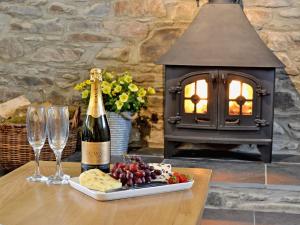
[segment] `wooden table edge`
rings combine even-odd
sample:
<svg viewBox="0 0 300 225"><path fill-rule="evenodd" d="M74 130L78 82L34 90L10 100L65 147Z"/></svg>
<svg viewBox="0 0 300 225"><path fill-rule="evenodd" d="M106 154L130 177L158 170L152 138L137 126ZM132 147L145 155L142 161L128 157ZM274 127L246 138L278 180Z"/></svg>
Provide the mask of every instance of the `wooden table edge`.
<svg viewBox="0 0 300 225"><path fill-rule="evenodd" d="M174 171L180 171L178 172L192 170L197 171L198 169L202 173L198 175L203 175L206 177L205 179L207 182L206 192L203 199L204 199L204 204L202 209L200 209L199 213L198 218L196 218L197 223L195 224L201 224L202 219L205 207L205 204L207 200L209 190L210 182L212 175L212 171L211 169L201 168L189 168L173 167ZM24 170L25 171L29 169L27 168L33 168L35 163L34 161L31 161L14 170L0 178L0 183L5 181L7 179L11 179L11 177L20 172ZM73 168L77 167L81 163L77 162L63 162L62 165L66 167ZM40 164L41 167L52 167L56 164L55 163L54 161L41 161Z"/></svg>

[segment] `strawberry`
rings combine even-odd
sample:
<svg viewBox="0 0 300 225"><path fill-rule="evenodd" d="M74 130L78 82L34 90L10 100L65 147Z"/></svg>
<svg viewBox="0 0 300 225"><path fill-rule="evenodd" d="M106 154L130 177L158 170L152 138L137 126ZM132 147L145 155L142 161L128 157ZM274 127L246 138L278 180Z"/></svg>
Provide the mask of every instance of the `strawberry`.
<svg viewBox="0 0 300 225"><path fill-rule="evenodd" d="M175 176L179 177L181 174L178 172L173 172L173 176Z"/></svg>
<svg viewBox="0 0 300 225"><path fill-rule="evenodd" d="M168 183L170 184L174 184L179 183L179 180L177 176L172 176L168 179Z"/></svg>
<svg viewBox="0 0 300 225"><path fill-rule="evenodd" d="M186 176L187 175L181 174L179 177L179 182L182 183L189 181L188 180Z"/></svg>
<svg viewBox="0 0 300 225"><path fill-rule="evenodd" d="M191 176L183 174L181 174L178 172L174 172L172 176L173 177L177 177L175 178L179 181L176 183L183 183L187 182L192 179Z"/></svg>

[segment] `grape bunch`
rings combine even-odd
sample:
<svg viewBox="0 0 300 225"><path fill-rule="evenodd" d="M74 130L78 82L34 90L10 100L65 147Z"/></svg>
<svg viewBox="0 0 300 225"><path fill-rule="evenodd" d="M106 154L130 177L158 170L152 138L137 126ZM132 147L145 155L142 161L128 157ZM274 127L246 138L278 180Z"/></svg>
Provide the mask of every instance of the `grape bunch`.
<svg viewBox="0 0 300 225"><path fill-rule="evenodd" d="M129 162L125 163L123 162L119 162L115 163L111 171L111 176L115 179L120 180L120 181L124 187L125 186L131 187L135 185L139 185L147 183L149 183L160 175L162 174L161 170L155 170L153 166L150 166L141 159L141 157L137 156L131 156Z"/></svg>

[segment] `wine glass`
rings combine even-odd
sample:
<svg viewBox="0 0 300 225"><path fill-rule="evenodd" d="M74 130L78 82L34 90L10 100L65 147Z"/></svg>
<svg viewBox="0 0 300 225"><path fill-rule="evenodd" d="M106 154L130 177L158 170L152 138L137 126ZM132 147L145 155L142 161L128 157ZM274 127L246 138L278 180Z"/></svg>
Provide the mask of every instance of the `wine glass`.
<svg viewBox="0 0 300 225"><path fill-rule="evenodd" d="M55 155L56 159L56 171L55 175L48 177L47 184L67 184L70 176L64 174L62 170L61 163L61 158L62 152L67 143L69 132L69 112L67 106L53 106L48 108L47 115L47 122L48 140L49 144Z"/></svg>
<svg viewBox="0 0 300 225"><path fill-rule="evenodd" d="M43 182L47 180L47 177L41 175L39 167L39 158L42 147L43 148L46 138L46 111L44 107L40 106L29 106L27 110L26 124L27 132L27 136L29 144L31 145L34 151L35 157L35 171L33 175L27 178L28 181L35 182Z"/></svg>

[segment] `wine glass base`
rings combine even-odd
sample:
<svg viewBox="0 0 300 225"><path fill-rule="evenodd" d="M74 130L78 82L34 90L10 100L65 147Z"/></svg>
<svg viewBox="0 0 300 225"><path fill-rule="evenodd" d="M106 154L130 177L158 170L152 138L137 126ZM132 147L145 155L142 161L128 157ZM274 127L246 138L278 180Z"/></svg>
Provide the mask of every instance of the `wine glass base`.
<svg viewBox="0 0 300 225"><path fill-rule="evenodd" d="M71 176L66 174L63 174L63 179L66 180L70 180Z"/></svg>
<svg viewBox="0 0 300 225"><path fill-rule="evenodd" d="M49 179L48 178L42 175L32 175L34 176L27 177L26 180L30 182L45 182Z"/></svg>
<svg viewBox="0 0 300 225"><path fill-rule="evenodd" d="M68 184L69 182L70 177L69 176L65 176L65 174L63 177L59 176L52 176L48 177L47 184Z"/></svg>

